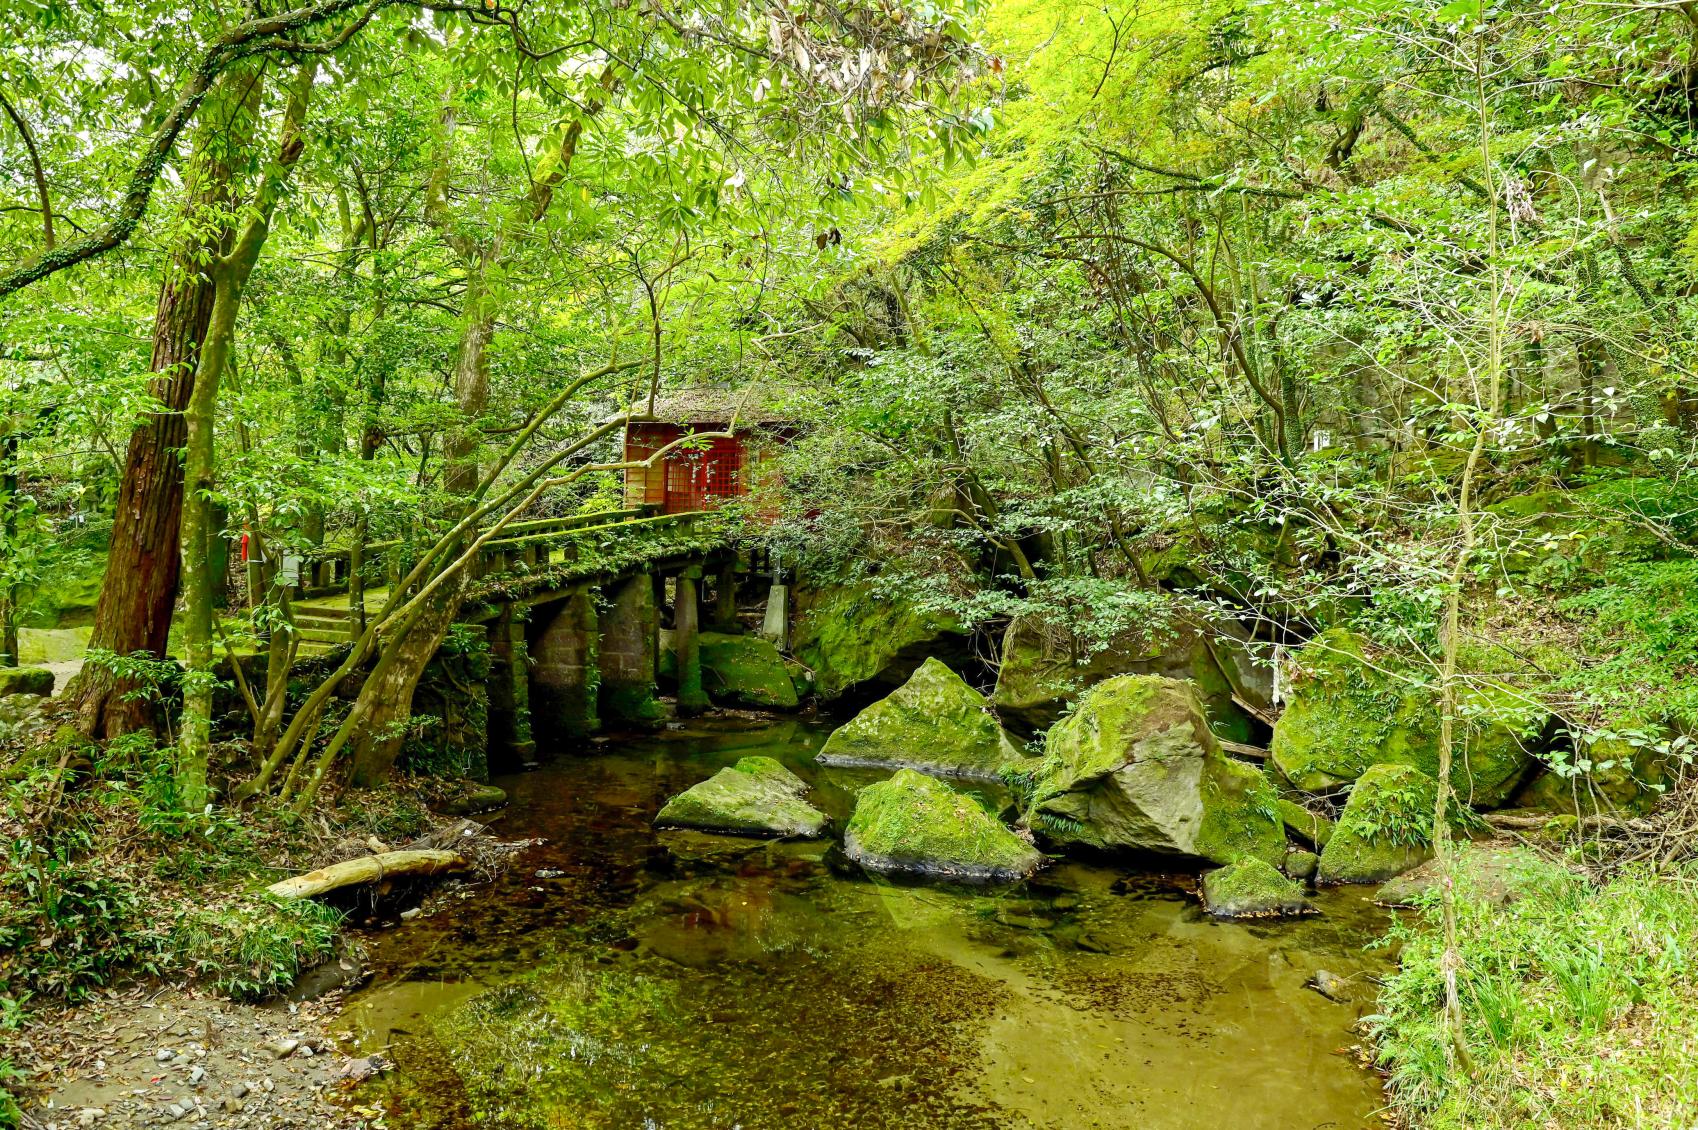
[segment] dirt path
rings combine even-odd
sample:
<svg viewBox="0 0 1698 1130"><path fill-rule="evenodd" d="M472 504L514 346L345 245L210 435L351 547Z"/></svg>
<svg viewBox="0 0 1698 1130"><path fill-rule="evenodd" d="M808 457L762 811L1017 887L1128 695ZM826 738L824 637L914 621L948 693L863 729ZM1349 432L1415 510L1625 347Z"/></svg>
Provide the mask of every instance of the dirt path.
<svg viewBox="0 0 1698 1130"><path fill-rule="evenodd" d="M40 1014L7 1052L29 1073L34 1090L25 1107L25 1130L178 1126L198 1130L241 1127L262 1130L382 1130L379 1112L330 1100L382 1066L381 1061L344 1055L324 1026L337 1009L334 996L304 1005L245 1006L186 989L136 989L105 994L63 1014Z"/></svg>

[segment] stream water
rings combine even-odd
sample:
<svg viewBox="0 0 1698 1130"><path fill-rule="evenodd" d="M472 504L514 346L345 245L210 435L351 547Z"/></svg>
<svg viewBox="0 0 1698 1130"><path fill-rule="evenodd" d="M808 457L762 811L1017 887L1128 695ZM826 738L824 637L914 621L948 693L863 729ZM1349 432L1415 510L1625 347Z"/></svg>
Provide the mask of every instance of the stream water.
<svg viewBox="0 0 1698 1130"><path fill-rule="evenodd" d="M398 1126L791 1130L853 1128L1305 1128L1379 1126L1380 1082L1346 1052L1386 956L1363 947L1384 930L1385 916L1355 892L1323 892L1321 917L1286 922L1217 923L1201 914L1186 878L1062 860L1022 886L992 889L893 884L864 876L828 843L779 843L650 829L663 800L748 753L775 755L814 785L813 799L841 826L856 788L880 774L820 768L811 761L827 730L801 721L718 718L654 735L607 741L529 774L497 780L512 800L493 825L503 838L544 837L502 880L435 900L430 913L369 939L375 980L349 1000L343 1022L366 1050L384 1050L400 1067L356 1096L384 1105ZM1361 1004L1335 1003L1304 986L1319 968L1354 980Z"/></svg>

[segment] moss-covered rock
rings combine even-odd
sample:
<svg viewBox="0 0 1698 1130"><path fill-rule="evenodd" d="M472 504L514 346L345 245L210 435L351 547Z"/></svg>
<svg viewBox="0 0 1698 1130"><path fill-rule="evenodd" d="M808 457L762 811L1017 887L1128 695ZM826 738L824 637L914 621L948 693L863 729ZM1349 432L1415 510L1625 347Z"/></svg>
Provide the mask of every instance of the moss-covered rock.
<svg viewBox="0 0 1698 1130"><path fill-rule="evenodd" d="M55 678L53 671L43 667L0 667L0 697L17 694L46 697L54 694Z"/></svg>
<svg viewBox="0 0 1698 1130"><path fill-rule="evenodd" d="M749 756L669 800L655 818L655 825L744 834L810 838L823 835L829 819L804 799L807 785L772 757Z"/></svg>
<svg viewBox="0 0 1698 1130"><path fill-rule="evenodd" d="M1021 752L988 711L986 699L946 665L934 658L927 659L901 688L869 707L832 733L816 759L822 764L842 766L905 767L941 775L994 779L1001 765L1019 757Z"/></svg>
<svg viewBox="0 0 1698 1130"><path fill-rule="evenodd" d="M1206 859L1223 865L1250 856L1275 864L1284 854L1285 841L1272 785L1259 769L1227 759L1208 725L1192 685L1158 676L1119 676L1097 685L1085 697L1075 713L1048 731L1044 763L1033 784L1028 820L1050 840L1063 845L1144 851Z"/></svg>
<svg viewBox="0 0 1698 1130"><path fill-rule="evenodd" d="M800 703L795 685L784 659L771 642L757 636L701 632L698 638L703 687L714 700L757 708L793 709Z"/></svg>
<svg viewBox="0 0 1698 1130"><path fill-rule="evenodd" d="M1515 797L1516 806L1589 817L1595 814L1642 815L1650 811L1674 777L1670 757L1657 749L1658 740L1667 736L1660 727L1633 723L1614 726L1609 732L1580 743L1560 771L1549 765L1525 783Z"/></svg>
<svg viewBox="0 0 1698 1130"><path fill-rule="evenodd" d="M1355 783L1335 829L1321 853L1317 881L1323 884L1360 884L1385 882L1431 858L1432 824L1437 784L1433 778L1408 765L1378 765L1370 767Z"/></svg>
<svg viewBox="0 0 1698 1130"><path fill-rule="evenodd" d="M1317 875L1319 864L1319 857L1315 852L1306 850L1289 851L1282 866L1286 874L1295 880L1310 881Z"/></svg>
<svg viewBox="0 0 1698 1130"><path fill-rule="evenodd" d="M1006 827L974 797L958 792L939 780L905 768L887 780L861 789L845 832L844 847L850 858L873 871L934 875L979 881L1027 877L1043 863L1043 855Z"/></svg>
<svg viewBox="0 0 1698 1130"><path fill-rule="evenodd" d="M1332 834L1336 822L1327 817L1313 812L1289 798L1281 797L1276 801L1280 817L1287 830L1299 840L1318 850L1324 847Z"/></svg>
<svg viewBox="0 0 1698 1130"><path fill-rule="evenodd" d="M1269 863L1253 857L1208 872L1203 879L1203 901L1209 915L1222 918L1280 917L1314 913L1314 908L1299 885L1283 875Z"/></svg>
<svg viewBox="0 0 1698 1130"><path fill-rule="evenodd" d="M1209 721L1219 735L1244 742L1251 737L1249 717L1234 703L1235 694L1267 707L1271 692L1270 672L1255 668L1241 642L1226 632L1178 620L1160 628L1126 631L1099 650L1091 651L1070 632L1052 627L1036 617L1016 617L1005 633L994 700L1000 715L1035 730L1048 729L1091 685L1121 674L1151 674L1190 680L1197 686Z"/></svg>
<svg viewBox="0 0 1698 1130"><path fill-rule="evenodd" d="M1306 792L1334 789L1358 779L1371 765L1408 764L1431 777L1437 773L1439 726L1438 696L1416 679L1420 672L1399 667L1390 657L1370 655L1366 641L1344 629L1331 629L1311 641L1295 657L1299 673L1274 732L1270 756L1291 784ZM1460 696L1460 719L1452 780L1459 796L1469 804L1488 806L1499 804L1510 794L1532 760L1528 745L1543 727L1547 714L1529 697L1496 679L1473 679Z"/></svg>
<svg viewBox="0 0 1698 1130"><path fill-rule="evenodd" d="M832 700L854 685L878 680L897 681L915 667L926 650L935 651L939 637L961 635L960 623L946 615L922 613L903 603L874 592L868 585L837 585L796 590L796 617L792 634L792 653L814 673L815 688L822 697Z"/></svg>

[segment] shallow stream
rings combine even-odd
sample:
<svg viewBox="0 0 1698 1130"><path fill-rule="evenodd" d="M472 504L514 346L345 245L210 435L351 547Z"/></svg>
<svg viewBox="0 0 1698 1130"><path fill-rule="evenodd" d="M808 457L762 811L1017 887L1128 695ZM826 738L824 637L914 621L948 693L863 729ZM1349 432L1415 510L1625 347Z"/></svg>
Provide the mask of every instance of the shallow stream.
<svg viewBox="0 0 1698 1130"><path fill-rule="evenodd" d="M1351 1024L1372 1006L1371 977L1387 959L1362 948L1385 929L1385 916L1355 892L1322 893L1323 916L1292 922L1214 923L1201 913L1186 878L1063 860L1022 886L992 889L893 884L866 877L827 843L777 843L650 829L663 800L749 753L777 756L815 786L812 799L842 825L856 788L881 774L816 767L811 758L828 730L802 721L717 718L655 735L604 741L531 774L497 780L512 800L492 826L504 838L543 837L502 880L433 902L431 912L370 939L375 980L349 1000L344 1022L367 1050L384 1050L400 1067L355 1098L387 1107L396 1126L792 1130L852 1128L1280 1128L1379 1126L1380 1082L1350 1057ZM1304 986L1319 968L1352 980L1359 1003L1335 1003Z"/></svg>

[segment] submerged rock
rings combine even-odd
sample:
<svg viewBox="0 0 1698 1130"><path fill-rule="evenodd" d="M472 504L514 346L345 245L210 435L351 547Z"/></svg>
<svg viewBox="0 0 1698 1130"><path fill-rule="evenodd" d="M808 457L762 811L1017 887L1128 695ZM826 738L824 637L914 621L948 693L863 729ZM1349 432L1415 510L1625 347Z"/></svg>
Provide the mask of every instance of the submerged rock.
<svg viewBox="0 0 1698 1130"><path fill-rule="evenodd" d="M1403 765L1377 765L1366 770L1354 786L1332 836L1321 853L1317 881L1323 884L1361 884L1385 882L1431 858L1432 822L1437 782L1419 770Z"/></svg>
<svg viewBox="0 0 1698 1130"><path fill-rule="evenodd" d="M1049 730L1043 766L1033 783L1028 821L1054 843L1102 849L1126 849L1199 858L1226 865L1251 856L1275 864L1284 856L1285 841L1272 786L1260 770L1226 758L1208 725L1192 685L1158 676L1120 676L1091 689L1076 712Z"/></svg>
<svg viewBox="0 0 1698 1130"><path fill-rule="evenodd" d="M816 837L824 834L829 819L805 800L806 784L773 758L761 756L745 757L668 801L656 817L655 825L752 835Z"/></svg>
<svg viewBox="0 0 1698 1130"><path fill-rule="evenodd" d="M0 667L0 697L15 695L28 695L40 697L52 696L55 686L55 676L52 670L44 667Z"/></svg>
<svg viewBox="0 0 1698 1130"><path fill-rule="evenodd" d="M903 767L941 775L996 779L998 767L1019 757L1020 750L988 712L986 699L939 660L930 657L901 688L869 707L831 734L817 758L821 764L841 766Z"/></svg>
<svg viewBox="0 0 1698 1130"><path fill-rule="evenodd" d="M1318 850L1323 848L1333 833L1335 822L1329 818L1313 812L1292 800L1282 797L1277 802L1280 817L1287 830L1300 840Z"/></svg>
<svg viewBox="0 0 1698 1130"><path fill-rule="evenodd" d="M1313 913L1314 908L1299 886L1268 863L1252 857L1209 872L1203 877L1203 900L1208 913L1215 917L1230 918L1290 916Z"/></svg>
<svg viewBox="0 0 1698 1130"><path fill-rule="evenodd" d="M757 636L702 632L698 638L704 690L716 701L725 701L756 708L794 709L800 703L795 685L785 661L773 643Z"/></svg>
<svg viewBox="0 0 1698 1130"><path fill-rule="evenodd" d="M1031 875L1044 861L1041 853L1002 824L973 797L959 792L941 781L909 769L901 769L890 779L861 789L845 833L844 846L849 857L870 870L984 880L1011 879Z"/></svg>
<svg viewBox="0 0 1698 1130"><path fill-rule="evenodd" d="M1284 711L1275 727L1270 756L1277 767L1299 790L1318 791L1336 788L1358 779L1371 765L1410 765L1431 777L1437 774L1439 721L1437 695L1415 679L1419 672L1402 672L1366 660L1366 641L1343 629L1331 629L1311 641L1295 656L1299 672ZM1464 722L1458 733L1458 758L1451 777L1458 796L1471 805L1497 805L1508 796L1532 760L1526 743L1542 729L1546 714L1526 695L1497 680L1469 680L1458 703Z"/></svg>

